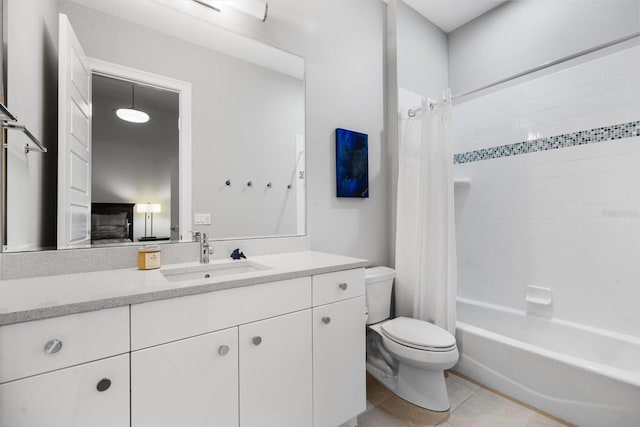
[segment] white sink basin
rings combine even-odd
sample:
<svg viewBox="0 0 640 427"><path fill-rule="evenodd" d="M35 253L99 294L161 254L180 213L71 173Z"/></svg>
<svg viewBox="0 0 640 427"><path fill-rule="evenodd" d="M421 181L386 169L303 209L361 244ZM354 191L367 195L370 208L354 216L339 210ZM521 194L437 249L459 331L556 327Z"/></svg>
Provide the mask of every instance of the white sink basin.
<svg viewBox="0 0 640 427"><path fill-rule="evenodd" d="M252 273L271 268L248 260L235 260L221 263L211 264L206 264L190 267L170 269L161 271L167 280L171 282L176 282L192 280L208 279L214 277L229 276L248 273Z"/></svg>

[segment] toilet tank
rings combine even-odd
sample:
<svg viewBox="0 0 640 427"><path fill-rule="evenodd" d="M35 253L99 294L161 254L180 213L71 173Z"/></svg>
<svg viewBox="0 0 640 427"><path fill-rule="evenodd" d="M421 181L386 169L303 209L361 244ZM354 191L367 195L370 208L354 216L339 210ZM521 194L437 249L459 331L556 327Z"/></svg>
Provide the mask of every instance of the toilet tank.
<svg viewBox="0 0 640 427"><path fill-rule="evenodd" d="M366 302L368 313L367 324L372 324L380 322L390 317L391 296L393 282L395 275L395 270L387 267L374 267L365 269L365 280L366 286L365 290Z"/></svg>

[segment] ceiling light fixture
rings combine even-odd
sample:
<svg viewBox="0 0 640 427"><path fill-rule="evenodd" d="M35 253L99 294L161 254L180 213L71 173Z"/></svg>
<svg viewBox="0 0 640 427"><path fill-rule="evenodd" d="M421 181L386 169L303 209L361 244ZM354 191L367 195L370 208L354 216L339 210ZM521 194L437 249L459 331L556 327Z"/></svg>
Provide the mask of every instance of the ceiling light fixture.
<svg viewBox="0 0 640 427"><path fill-rule="evenodd" d="M143 111L135 108L135 86L132 82L132 91L131 106L127 108L119 108L114 111L117 117L125 121L133 123L147 123L150 119L150 115Z"/></svg>
<svg viewBox="0 0 640 427"><path fill-rule="evenodd" d="M232 8L236 10L261 20L262 22L266 21L268 14L268 2L260 0L192 0L197 3L212 9L218 12L222 12L226 8Z"/></svg>

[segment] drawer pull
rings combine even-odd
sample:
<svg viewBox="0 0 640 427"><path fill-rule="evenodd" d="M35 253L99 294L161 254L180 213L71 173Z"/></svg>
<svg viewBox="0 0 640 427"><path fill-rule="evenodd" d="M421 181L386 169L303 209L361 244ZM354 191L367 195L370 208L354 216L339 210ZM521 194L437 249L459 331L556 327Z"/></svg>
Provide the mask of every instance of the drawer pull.
<svg viewBox="0 0 640 427"><path fill-rule="evenodd" d="M346 283L340 283L339 286L340 289L344 291L346 291L348 287L348 284Z"/></svg>
<svg viewBox="0 0 640 427"><path fill-rule="evenodd" d="M54 354L58 352L62 349L62 345L63 346L61 341L57 339L54 339L47 342L44 347L44 352L47 354Z"/></svg>
<svg viewBox="0 0 640 427"><path fill-rule="evenodd" d="M221 345L219 348L218 352L220 356L224 356L228 354L229 350L229 346L225 345Z"/></svg>
<svg viewBox="0 0 640 427"><path fill-rule="evenodd" d="M254 336L252 339L253 344L257 346L261 344L262 340L263 339L259 336Z"/></svg>
<svg viewBox="0 0 640 427"><path fill-rule="evenodd" d="M97 387L96 387L99 392L103 392L109 389L111 385L111 380L107 379L108 378L103 378L98 382Z"/></svg>
<svg viewBox="0 0 640 427"><path fill-rule="evenodd" d="M329 317L324 317L323 316L322 321L325 324L329 324L331 322L331 318Z"/></svg>

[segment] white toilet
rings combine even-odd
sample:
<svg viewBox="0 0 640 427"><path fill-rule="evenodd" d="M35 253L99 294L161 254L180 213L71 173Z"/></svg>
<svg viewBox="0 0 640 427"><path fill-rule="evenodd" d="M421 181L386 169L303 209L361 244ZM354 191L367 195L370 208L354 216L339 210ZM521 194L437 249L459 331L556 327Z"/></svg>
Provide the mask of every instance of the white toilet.
<svg viewBox="0 0 640 427"><path fill-rule="evenodd" d="M433 324L420 320L403 317L389 319L390 315L392 286L395 275L395 270L385 267L366 268L366 302L368 311L367 326L367 371L398 396L418 406L435 411L447 411L450 407L443 371L454 366L459 356L454 336L447 331Z"/></svg>

